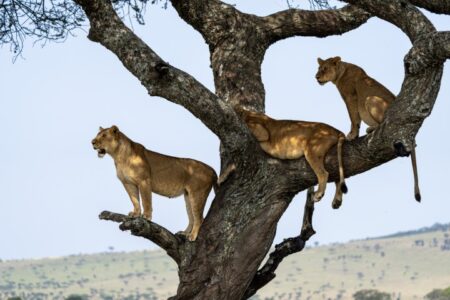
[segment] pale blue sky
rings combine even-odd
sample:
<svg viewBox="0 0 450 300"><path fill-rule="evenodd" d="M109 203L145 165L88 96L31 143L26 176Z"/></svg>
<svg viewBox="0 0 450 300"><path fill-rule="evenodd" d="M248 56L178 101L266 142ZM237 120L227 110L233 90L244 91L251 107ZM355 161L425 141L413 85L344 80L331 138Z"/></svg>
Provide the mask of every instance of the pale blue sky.
<svg viewBox="0 0 450 300"><path fill-rule="evenodd" d="M201 160L219 170L219 141L202 123L183 108L158 97L150 97L140 84L107 49L87 40L83 31L77 31L77 37L71 37L64 43L52 43L43 48L28 43L21 58L14 63L7 47L0 49L0 126L2 134L0 149L0 232L1 239L0 259L43 257L104 251L110 245L121 251L155 248L152 243L119 230L117 224L98 220L97 216L103 209L127 214L132 205L116 175L110 156L100 160L90 144L99 127L115 124L131 138L158 152ZM326 195L316 207L314 223L317 233L312 240L326 243L379 235L449 221L450 201L446 189L450 158L443 151L450 148L450 144L446 137L450 122L450 84L447 64L440 93L433 111L417 136L419 174L423 202L419 204L414 201L412 172L409 159L399 159L348 180L349 193L345 195L343 206L338 211L330 209L335 185L329 185ZM374 18L358 29L343 35L324 39L299 37L281 41L270 48L263 62L263 78L266 89L266 113L276 118L325 121L346 133L351 125L344 105L334 85L319 86L314 78L317 67L316 59L339 55L346 61L360 65L372 76L397 94L403 79L403 58L410 46L409 40L400 30L383 21ZM178 68L188 72L209 88L214 89L208 49L201 36L177 16L171 6L166 11L155 6L148 6L146 27L135 25L135 30L163 58ZM183 198L170 199L154 196L154 221L174 231L185 229L187 222ZM276 242L299 233L305 197L303 193L295 198L280 222ZM263 15L287 8L284 0L257 1L240 0L232 2L244 11ZM429 15L439 30L450 30L450 17Z"/></svg>

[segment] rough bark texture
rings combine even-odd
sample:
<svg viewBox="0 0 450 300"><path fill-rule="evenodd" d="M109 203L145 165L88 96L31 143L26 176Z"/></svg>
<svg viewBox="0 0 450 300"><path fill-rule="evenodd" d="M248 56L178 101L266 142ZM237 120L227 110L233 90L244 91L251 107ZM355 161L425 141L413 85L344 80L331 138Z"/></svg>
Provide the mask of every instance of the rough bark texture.
<svg viewBox="0 0 450 300"><path fill-rule="evenodd" d="M104 211L99 215L99 219L104 220L108 220L120 223L122 224L118 227L123 231L130 230L133 235L147 238L159 246L167 252L169 256L173 258L178 264L180 261L180 256L178 251L179 243L182 241L174 235L168 230L163 227L144 218L140 218L130 217L122 214L114 213L108 211Z"/></svg>
<svg viewBox="0 0 450 300"><path fill-rule="evenodd" d="M243 299L254 293L274 277L276 268L284 256L302 249L309 236L305 233L278 246L265 266L258 268L271 247L278 222L295 194L316 184L316 177L304 159L284 161L271 158L264 154L246 127L235 114L231 106L239 104L258 111L264 111L265 92L261 77L261 65L265 52L272 43L291 36L325 36L344 33L365 23L370 16L376 16L392 23L408 35L413 46L405 61L405 79L399 96L387 113L385 120L379 128L369 135L344 144L344 164L346 177L361 173L409 152L414 146L414 139L423 121L431 112L439 90L442 73L443 60L449 57L448 33L438 33L430 22L415 6L404 0L348 0L349 5L341 9L314 12L292 9L263 17L242 13L232 6L216 0L171 0L172 4L181 18L202 34L210 50L210 56L215 82L215 93L208 90L189 75L162 61L155 52L124 25L113 9L109 0L74 0L84 9L91 25L88 38L100 43L115 54L124 65L147 89L150 95L157 95L185 107L219 137L223 145L221 153L223 161L234 161L236 170L220 188L207 214L196 242L190 243L172 234L156 224L111 213L103 213L102 218L122 223L121 228L156 242L178 263L180 283L174 299ZM336 149L332 149L326 158L326 167L330 174L330 182L338 178ZM305 217L311 224L312 208L306 205ZM446 1L442 6L445 13Z"/></svg>
<svg viewBox="0 0 450 300"><path fill-rule="evenodd" d="M417 6L428 10L435 13L442 14L450 14L450 0L409 0L410 3Z"/></svg>
<svg viewBox="0 0 450 300"><path fill-rule="evenodd" d="M255 275L247 289L243 298L243 299L247 299L254 295L257 291L276 277L275 271L284 258L292 254L302 251L310 237L315 234L312 224L312 220L314 209L314 202L313 200L314 188L310 187L308 190L303 219L303 223L300 235L295 237L284 240L283 242L275 246L275 250L270 254L268 259L264 265Z"/></svg>

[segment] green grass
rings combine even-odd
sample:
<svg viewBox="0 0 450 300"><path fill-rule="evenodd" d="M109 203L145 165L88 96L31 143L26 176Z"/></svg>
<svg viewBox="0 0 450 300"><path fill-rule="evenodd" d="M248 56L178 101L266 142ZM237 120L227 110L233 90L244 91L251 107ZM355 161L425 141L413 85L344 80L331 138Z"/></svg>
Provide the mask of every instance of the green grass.
<svg viewBox="0 0 450 300"><path fill-rule="evenodd" d="M356 291L364 289L375 289L395 295L394 299L400 295L401 299L423 299L424 295L436 288L447 288L450 284L450 252L441 249L450 232L439 230L435 231L396 237L355 241L344 244L335 244L305 249L303 252L287 257L277 270L277 277L259 292L255 298L263 299L271 297L275 299L351 299ZM127 253L103 253L91 255L74 255L66 257L34 260L13 260L0 262L0 299L6 299L14 295L43 293L37 299L62 299L71 294L89 295L89 299L102 299L101 295L111 295L115 299L124 299L127 295L146 294L149 300L152 294L161 300L175 294L178 281L176 264L161 251L144 251ZM423 241L423 246L415 244L417 240Z"/></svg>

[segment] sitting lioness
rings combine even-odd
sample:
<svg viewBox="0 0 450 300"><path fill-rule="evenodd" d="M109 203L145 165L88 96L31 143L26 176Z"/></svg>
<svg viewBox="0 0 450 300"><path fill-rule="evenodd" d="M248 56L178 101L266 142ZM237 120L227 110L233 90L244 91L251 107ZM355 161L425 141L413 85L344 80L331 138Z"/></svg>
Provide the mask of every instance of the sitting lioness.
<svg viewBox="0 0 450 300"><path fill-rule="evenodd" d="M334 57L324 60L318 58L319 67L316 76L317 81L322 85L330 81L336 85L346 105L351 121L351 130L347 137L348 140L352 140L358 137L361 120L368 125L367 133L372 132L383 121L386 110L395 99L395 95L379 82L367 75L363 69L353 64L341 61L341 57ZM415 149L413 147L411 151L411 158L413 167L415 196L416 200L420 202L421 197L418 182L418 174L417 170Z"/></svg>
<svg viewBox="0 0 450 300"><path fill-rule="evenodd" d="M345 181L342 159L342 146L346 136L338 130L324 123L286 120L276 120L271 118L264 114L250 111L237 107L235 110L245 122L257 140L264 151L273 157L281 159L297 159L304 156L316 175L318 180L318 189L313 196L314 201L319 201L324 195L329 173L326 170L324 166L324 160L327 153L333 146L337 144L337 152L339 167L339 179L336 183L336 191L334 199L331 206L336 209L340 207L342 203L342 194L347 192Z"/></svg>
<svg viewBox="0 0 450 300"><path fill-rule="evenodd" d="M143 216L150 221L152 217L152 192L169 197L184 195L189 222L188 226L183 232L191 242L196 239L203 220L203 210L209 193L212 187L216 187L217 177L215 171L209 166L201 162L191 159L171 157L148 150L140 144L133 141L120 131L116 125L105 129L100 127L98 134L91 142L101 159L107 152L113 159L116 167L117 175L124 186L130 198L134 208L128 215L135 217L141 216L141 210L139 198L139 193L142 199Z"/></svg>

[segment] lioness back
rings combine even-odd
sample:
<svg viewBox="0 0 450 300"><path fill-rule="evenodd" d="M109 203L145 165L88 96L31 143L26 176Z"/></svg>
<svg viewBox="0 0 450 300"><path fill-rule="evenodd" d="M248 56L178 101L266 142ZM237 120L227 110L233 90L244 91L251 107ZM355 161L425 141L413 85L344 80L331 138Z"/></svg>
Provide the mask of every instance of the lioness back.
<svg viewBox="0 0 450 300"><path fill-rule="evenodd" d="M189 189L195 189L207 187L210 189L217 177L215 171L207 165L199 161L192 159L174 157L162 154L152 151L146 149L145 154L151 168L152 188L155 193L169 197L176 197L182 195Z"/></svg>

